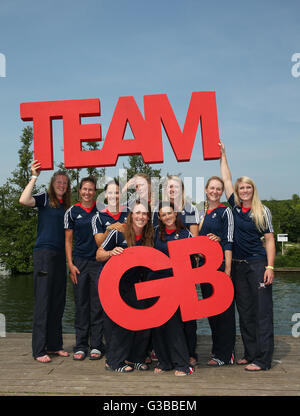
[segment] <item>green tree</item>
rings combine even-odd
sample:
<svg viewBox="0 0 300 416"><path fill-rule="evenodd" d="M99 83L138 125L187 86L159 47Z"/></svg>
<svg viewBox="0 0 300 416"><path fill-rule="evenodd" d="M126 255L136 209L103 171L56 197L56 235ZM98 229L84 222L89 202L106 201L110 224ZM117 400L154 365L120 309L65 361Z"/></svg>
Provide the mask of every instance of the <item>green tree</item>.
<svg viewBox="0 0 300 416"><path fill-rule="evenodd" d="M33 156L32 146L33 136L31 127L25 127L20 138L21 146L18 152L19 158L19 162L16 169L12 173L12 177L8 179L6 183L0 187L0 260L3 265L14 273L19 272L24 273L31 272L33 268L32 261L32 253L36 235L37 219L37 214L36 210L30 209L19 204L19 199L20 195L30 179L31 173L30 167Z"/></svg>
<svg viewBox="0 0 300 416"><path fill-rule="evenodd" d="M144 163L142 156L138 155L134 155L128 157L129 166L123 166L127 171L127 180L131 179L134 175L138 173L142 173L147 174L150 178L152 177L156 177L160 178L161 176L161 169L154 169L149 165Z"/></svg>

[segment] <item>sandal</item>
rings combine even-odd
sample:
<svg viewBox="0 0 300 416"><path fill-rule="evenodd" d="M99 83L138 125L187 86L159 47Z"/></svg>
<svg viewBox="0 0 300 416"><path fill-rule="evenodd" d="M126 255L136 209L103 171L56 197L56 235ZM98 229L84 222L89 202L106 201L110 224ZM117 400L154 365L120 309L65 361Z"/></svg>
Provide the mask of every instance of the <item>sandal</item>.
<svg viewBox="0 0 300 416"><path fill-rule="evenodd" d="M78 361L83 361L86 357L86 353L83 351L78 351L76 352L75 352L73 356L73 360ZM77 358L77 357L74 356L76 355L77 355L81 356Z"/></svg>
<svg viewBox="0 0 300 416"><path fill-rule="evenodd" d="M134 369L134 368L124 362L120 364L120 365L117 369L113 369L108 363L105 363L105 369L108 371L120 372L125 373L129 373L135 370Z"/></svg>
<svg viewBox="0 0 300 416"><path fill-rule="evenodd" d="M92 349L90 352L89 360L100 360L103 356L102 352L100 350L96 349Z"/></svg>
<svg viewBox="0 0 300 416"><path fill-rule="evenodd" d="M149 370L149 368L148 364L144 363L132 363L133 365L134 369L138 370L139 371L145 371ZM130 366L131 364L131 363L129 364Z"/></svg>
<svg viewBox="0 0 300 416"><path fill-rule="evenodd" d="M224 366L225 364L225 362L215 357L213 357L207 364L208 366L215 367Z"/></svg>

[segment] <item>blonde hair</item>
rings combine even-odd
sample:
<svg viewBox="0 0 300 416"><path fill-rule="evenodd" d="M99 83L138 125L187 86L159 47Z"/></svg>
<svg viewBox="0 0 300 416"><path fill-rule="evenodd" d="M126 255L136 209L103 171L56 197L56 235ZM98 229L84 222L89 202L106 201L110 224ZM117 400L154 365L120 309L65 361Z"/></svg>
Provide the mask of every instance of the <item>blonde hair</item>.
<svg viewBox="0 0 300 416"><path fill-rule="evenodd" d="M241 201L239 197L238 191L240 183L244 182L251 185L253 190L252 202L251 203L251 209L250 213L252 214L254 222L256 226L259 231L263 231L266 227L267 223L264 206L261 201L258 194L257 188L253 180L246 176L242 176L236 180L234 188L234 197L236 206L241 206Z"/></svg>

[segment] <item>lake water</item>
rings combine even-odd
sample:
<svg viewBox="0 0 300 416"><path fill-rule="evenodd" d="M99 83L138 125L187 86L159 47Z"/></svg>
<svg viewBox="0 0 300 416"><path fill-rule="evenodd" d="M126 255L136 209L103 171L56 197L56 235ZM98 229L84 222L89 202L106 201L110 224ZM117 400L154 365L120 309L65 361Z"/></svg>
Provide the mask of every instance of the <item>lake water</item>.
<svg viewBox="0 0 300 416"><path fill-rule="evenodd" d="M31 332L32 326L33 300L33 280L32 275L0 276L0 314L4 314L6 322L6 332ZM273 285L274 315L274 321L275 335L291 335L291 328L296 323L291 321L294 313L300 313L300 272L281 273L277 272L275 278ZM74 333L74 305L72 283L68 278L67 291L67 297L65 311L63 321L63 331L66 333ZM210 330L208 324L207 319L198 320L198 334L210 334Z"/></svg>

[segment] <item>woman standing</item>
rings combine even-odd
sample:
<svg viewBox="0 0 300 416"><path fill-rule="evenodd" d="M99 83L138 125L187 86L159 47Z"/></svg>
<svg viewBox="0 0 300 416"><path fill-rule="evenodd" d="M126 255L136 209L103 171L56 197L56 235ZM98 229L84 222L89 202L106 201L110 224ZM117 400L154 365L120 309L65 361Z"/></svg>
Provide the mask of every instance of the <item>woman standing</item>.
<svg viewBox="0 0 300 416"><path fill-rule="evenodd" d="M106 355L106 369L119 372L131 372L134 368L143 371L148 370L148 366L145 362L150 334L150 330L131 331L119 326L106 315L106 322L105 329L109 333L104 337L109 339ZM132 207L132 209L128 216L125 230L121 232L116 229L112 230L101 246L98 249L96 259L102 262L106 262L113 256L122 254L125 248L135 246L153 246L153 228L150 220L151 216L149 207L137 200ZM136 267L127 271L121 279L119 287L120 294L126 303L135 308L142 308L148 306L148 300L137 301L134 284L138 282L145 281L148 273L143 267Z"/></svg>
<svg viewBox="0 0 300 416"><path fill-rule="evenodd" d="M226 196L232 208L235 225L234 230L233 263L232 276L235 289L235 297L240 319L240 328L244 346L244 357L236 363L246 365L245 369L249 371L270 370L274 345L273 317L272 284L274 277L275 244L270 210L260 202L255 184L250 178L244 176L238 179L233 187L231 176L225 152L225 146L220 142L221 152L221 172L225 187ZM262 242L263 236L265 241L265 248Z"/></svg>
<svg viewBox="0 0 300 416"><path fill-rule="evenodd" d="M178 309L172 317L164 324L158 327L152 329L153 346L158 359L158 364L154 371L156 373L160 373L168 370L175 369L175 376L184 376L192 373L193 371L191 367L189 350L183 323ZM180 218L176 211L173 203L167 202L160 202L158 214L158 225L155 229L154 247L168 256L169 255L167 243L179 239L192 237L192 235L182 223ZM172 275L172 270L163 270L165 271L151 272L151 279L167 277Z"/></svg>
<svg viewBox="0 0 300 416"><path fill-rule="evenodd" d="M200 236L206 236L211 237L218 236L224 255L223 263L218 270L223 271L229 276L231 276L232 248L234 224L231 209L220 203L220 199L224 190L224 184L222 179L216 176L214 176L208 179L205 189L206 197L204 216L200 222L199 232ZM234 363L234 358L235 336L236 332L235 323L235 307L233 301L231 305L226 311L218 315L209 317L208 319L212 334L212 357L207 364L210 366L221 366ZM203 283L200 287L204 298L210 297L213 293L211 284ZM200 265L203 259L200 257Z"/></svg>
<svg viewBox="0 0 300 416"><path fill-rule="evenodd" d="M166 181L163 185L163 200L170 201L174 206L175 211L179 217L184 226L187 227L193 236L197 236L199 232L199 213L197 207L185 200L184 183L178 176L172 175L168 176ZM192 320L190 321L184 322L184 328L186 335L190 357L190 365L197 365L197 355L196 351L197 341L197 320ZM156 207L153 212L153 224L155 227L158 223L158 208ZM194 258L194 262L193 266L196 266Z"/></svg>
<svg viewBox="0 0 300 416"><path fill-rule="evenodd" d="M32 336L33 357L39 362L46 363L51 361L49 352L61 356L68 356L69 354L63 350L62 327L62 319L65 305L66 291L66 267L64 225L64 211L71 206L71 195L70 180L64 171L58 171L52 176L48 191L36 195L32 195L33 188L40 173L40 163L34 159L31 166L32 177L21 195L19 202L25 206L38 208L38 220L37 237L33 253L34 275L34 291L35 299Z"/></svg>
<svg viewBox="0 0 300 416"><path fill-rule="evenodd" d="M65 232L66 256L70 273L70 277L74 285L75 315L76 344L74 348L73 360L84 360L90 347L90 360L98 360L103 356L105 349L102 341L103 337L103 311L98 294L98 281L100 269L100 265L96 260L97 245L92 233L91 219L97 211L95 198L96 192L96 180L92 177L86 177L81 180L79 187L80 202L72 206L66 211L64 220L65 224Z"/></svg>

